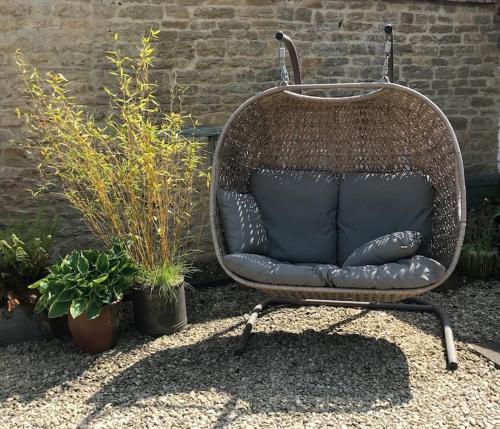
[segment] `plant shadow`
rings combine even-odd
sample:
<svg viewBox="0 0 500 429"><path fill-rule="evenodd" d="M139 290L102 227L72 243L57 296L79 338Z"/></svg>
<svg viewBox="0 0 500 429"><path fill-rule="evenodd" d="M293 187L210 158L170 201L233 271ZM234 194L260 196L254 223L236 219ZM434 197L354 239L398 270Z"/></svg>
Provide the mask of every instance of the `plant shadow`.
<svg viewBox="0 0 500 429"><path fill-rule="evenodd" d="M86 425L99 415L104 406L127 407L146 399L172 394L188 394L192 392L218 392L231 396L214 427L225 426L235 419L235 413L306 412L348 412L365 413L374 409L387 408L408 402L411 398L408 364L405 356L397 346L383 339L368 338L360 335L344 335L308 330L301 333L277 331L270 333L254 333L246 353L240 357L233 355L233 349L238 339L233 336L215 336L197 343L160 351L143 359L120 374L88 400L96 410L84 420ZM247 403L249 407L235 407L239 400ZM141 380L140 384L132 384L129 380ZM170 407L169 402L162 401L162 406Z"/></svg>
<svg viewBox="0 0 500 429"><path fill-rule="evenodd" d="M134 332L131 337L128 332L120 339L116 348L97 355L84 354L69 340L64 341L56 339L44 340L22 343L0 349L0 365L0 403L10 397L14 397L20 402L29 403L43 396L48 391L56 387L63 389L94 366L98 361L109 359L135 349L148 342L147 338L138 337ZM13 365L12 361L24 371L15 371L10 374L8 368ZM44 365L44 362L50 362L50 365Z"/></svg>

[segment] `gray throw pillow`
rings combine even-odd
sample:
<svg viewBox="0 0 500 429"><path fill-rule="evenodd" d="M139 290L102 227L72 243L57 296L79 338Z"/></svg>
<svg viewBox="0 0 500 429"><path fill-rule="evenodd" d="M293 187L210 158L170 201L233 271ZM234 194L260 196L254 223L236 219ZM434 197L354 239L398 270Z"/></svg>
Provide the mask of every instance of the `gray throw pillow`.
<svg viewBox="0 0 500 429"><path fill-rule="evenodd" d="M314 263L335 264L337 257L337 223L338 179L333 175L326 172L275 170L256 170L251 173L251 190L259 207L269 242L270 256L276 259L296 263Z"/></svg>
<svg viewBox="0 0 500 429"><path fill-rule="evenodd" d="M252 195L239 193L222 189L217 190L217 201L222 221L226 243L230 253L243 252L261 254L267 254L269 249L266 233L262 223L262 219L257 205Z"/></svg>
<svg viewBox="0 0 500 429"><path fill-rule="evenodd" d="M352 266L373 265L380 265L408 258L416 254L421 243L421 237L420 233L413 231L406 231L402 232L397 232L385 235L360 246L347 258L342 267Z"/></svg>
<svg viewBox="0 0 500 429"><path fill-rule="evenodd" d="M367 173L347 174L340 179L339 191L338 232L338 252L339 264L343 264L353 251L360 246L378 237L397 231L418 231L422 237L420 252L425 256L429 256L429 248L432 226L433 196L432 187L427 177L411 172L402 172L393 174Z"/></svg>

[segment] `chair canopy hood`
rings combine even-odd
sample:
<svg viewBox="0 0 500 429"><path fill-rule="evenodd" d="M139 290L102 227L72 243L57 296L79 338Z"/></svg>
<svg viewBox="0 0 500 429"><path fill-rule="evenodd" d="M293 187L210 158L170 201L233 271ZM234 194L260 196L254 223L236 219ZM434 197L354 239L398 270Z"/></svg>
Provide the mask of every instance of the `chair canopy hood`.
<svg viewBox="0 0 500 429"><path fill-rule="evenodd" d="M211 196L212 228L217 256L222 264L221 257L226 251L218 215L215 195L219 187L243 193L248 192L251 170L264 168L275 169L326 171L337 173L385 173L409 171L429 176L434 192L434 206L432 224L431 256L445 266L449 275L456 265L462 243L465 226L465 191L462 160L455 134L446 117L434 103L421 94L406 87L390 83L361 83L353 84L297 85L272 88L251 98L237 109L227 123L218 142L213 167L213 179ZM353 91L357 94L343 97L307 96L301 93L330 94L335 91Z"/></svg>

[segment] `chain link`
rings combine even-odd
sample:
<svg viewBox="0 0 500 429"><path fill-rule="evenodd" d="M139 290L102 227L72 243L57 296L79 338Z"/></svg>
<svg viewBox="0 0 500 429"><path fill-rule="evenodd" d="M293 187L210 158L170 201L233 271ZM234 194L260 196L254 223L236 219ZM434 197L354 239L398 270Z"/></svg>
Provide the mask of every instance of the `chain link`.
<svg viewBox="0 0 500 429"><path fill-rule="evenodd" d="M389 75L388 77L389 71L389 60L391 52L391 48L392 46L391 42L386 40L384 46L384 55L383 72L381 82L388 83L390 82Z"/></svg>
<svg viewBox="0 0 500 429"><path fill-rule="evenodd" d="M283 43L281 43L279 48L278 49L278 53L280 66L281 74L281 79L280 86L288 86L289 84L289 76L288 71L286 67L286 62L285 57L286 53L286 49Z"/></svg>

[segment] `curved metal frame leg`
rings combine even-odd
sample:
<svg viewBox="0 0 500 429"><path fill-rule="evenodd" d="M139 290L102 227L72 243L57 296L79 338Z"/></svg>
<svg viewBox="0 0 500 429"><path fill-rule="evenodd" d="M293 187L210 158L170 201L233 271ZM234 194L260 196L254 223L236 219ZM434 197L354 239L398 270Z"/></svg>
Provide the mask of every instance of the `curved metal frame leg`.
<svg viewBox="0 0 500 429"><path fill-rule="evenodd" d="M260 313L268 307L273 305L286 304L290 302L284 299L278 298L269 298L255 306L246 323L242 333L239 339L238 344L234 350L235 355L242 355L245 350L254 326Z"/></svg>
<svg viewBox="0 0 500 429"><path fill-rule="evenodd" d="M431 310L440 321L443 329L445 346L447 361L447 365L449 370L455 371L458 367L455 342L449 319L440 306L438 305L419 298L413 298L412 301L418 304L430 306L433 309Z"/></svg>
<svg viewBox="0 0 500 429"><path fill-rule="evenodd" d="M443 329L447 363L447 369L455 371L458 367L455 344L454 339L449 320L441 307L437 305L419 298L413 298L397 303L356 302L354 301L312 300L299 300L271 297L256 305L248 319L241 335L237 346L233 352L237 355L241 355L245 350L255 324L260 314L267 308L274 305L308 306L313 305L323 305L335 307L354 308L364 308L372 310L388 310L432 313L440 320Z"/></svg>

